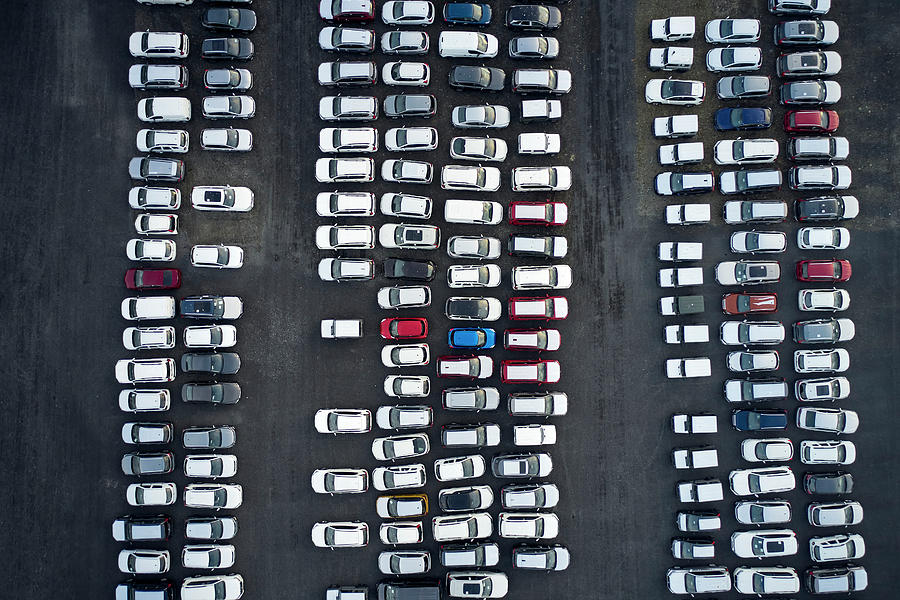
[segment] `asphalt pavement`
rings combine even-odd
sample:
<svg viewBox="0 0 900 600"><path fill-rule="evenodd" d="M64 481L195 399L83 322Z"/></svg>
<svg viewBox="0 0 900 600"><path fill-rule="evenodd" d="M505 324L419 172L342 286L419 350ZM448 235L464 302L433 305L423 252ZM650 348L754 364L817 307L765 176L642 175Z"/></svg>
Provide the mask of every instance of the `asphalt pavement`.
<svg viewBox="0 0 900 600"><path fill-rule="evenodd" d="M7 58L0 70L0 95L8 119L0 178L4 185L0 309L5 340L0 369L8 390L0 399L5 433L0 437L0 542L7 551L7 596L109 597L120 579L110 522L130 510L125 503L119 430L128 417L117 410L113 364L129 354L122 349L119 311L134 213L127 208L127 162L134 152L137 93L127 86L127 35L140 30L186 31L192 40L190 97L197 112L202 94L199 16L204 4L181 9L124 2L112 6L63 0L8 6L2 32ZM200 114L186 127L194 139L182 191L204 184L248 185L256 194L256 208L247 215L209 215L181 207L177 262L186 279L176 297L199 293L237 294L245 300L245 315L237 321L243 397L239 405L215 410L175 403L166 418L177 425L232 424L238 429L238 477L244 491L235 569L244 575L248 596L319 598L328 585L378 582L376 492L336 499L311 493L309 475L322 466L373 466L369 436L325 437L313 431L314 410L330 406L375 408L384 402L377 322L386 315L375 305L375 292L386 280L339 286L318 281L315 237L314 193L332 188L314 183L313 166L318 152L315 67L326 58L315 43L321 24L312 2L257 1L256 57L251 63L258 114L248 124L256 146L247 156L212 155L199 149ZM573 553L569 571L551 575L510 572L510 598L667 598L663 572L676 562L668 551L677 509L670 449L684 444L668 428L672 412L705 410L719 414L720 479L740 464L737 435L728 429L722 393L725 346L708 344L715 376L698 382L669 382L663 372L665 357L695 355L662 344L654 249L661 240L703 240L708 324L717 331L719 287L712 282L712 266L727 254L728 227L718 219L698 230L674 231L662 224L664 201L652 192L658 142L648 133L653 116L677 113L643 103L649 20L674 11L669 2L584 0L565 5L558 67L572 70L574 91L563 98L562 153L552 162L573 167L573 189L557 196L570 205L568 264L575 270L570 319L559 323L563 338L561 385L571 400L568 415L552 421L559 430L551 479L562 490L560 537ZM851 467L867 517L857 530L867 540L868 598L891 598L889 562L898 555L898 485L890 466L896 458L892 352L897 345L897 135L897 23L890 0L859 3L843 0L831 11L841 27L841 131L851 142L852 193L861 199L861 217L849 223L854 274L848 285L858 337L851 343L853 396L845 406L859 411L858 460ZM436 57L437 25L430 27L432 82L440 112L425 125L437 127L442 144L429 160L446 165L450 106L480 100L477 94L454 92L445 84L450 61ZM308 535L313 522L326 519L366 519L374 535L368 549L330 552L313 548ZM234 243L246 249L246 266L236 272L204 273L188 265L188 248L196 243ZM700 1L679 4L678 13L696 15L698 25L715 16L757 16L767 32L775 20L765 13L764 2ZM429 316L433 355L444 354L444 270L451 261L442 250L428 254L440 266ZM367 336L360 341L323 341L318 336L320 318L364 318ZM726 520L717 545L717 563L738 566L725 537L734 529L730 498L718 506ZM798 285L786 274L779 289L785 325L800 318L793 301ZM712 96L701 108L701 139L710 151L715 138L709 117L719 104ZM501 38L501 54L489 65L514 69L503 48L510 35L497 21L489 30ZM802 521L806 500L799 490L791 495L801 541L811 534ZM508 168L525 162L511 152L500 193L483 195L509 204ZM180 501L171 511L178 527L169 547L177 558L185 510ZM700 63L708 46L696 39L694 77L714 82ZM438 395L432 394L438 424L482 419L441 415ZM490 417L508 436L513 419L502 409ZM444 239L466 229L442 223L436 210ZM809 565L802 552L783 563L802 569ZM520 123L501 133L513 149ZM763 65L773 66L774 46L766 41ZM504 241L514 228L504 223L495 234ZM784 344L781 360L789 367L792 344ZM459 196L431 187L435 200ZM508 570L510 543L505 542L501 567ZM391 254L380 248L367 254L379 260ZM793 249L781 261L790 265L800 255ZM437 486L428 482L434 515ZM370 187L377 195L389 189L380 181ZM504 278L515 263L503 256ZM437 447L427 459L433 458L452 454ZM506 282L496 296L513 295ZM379 131L396 125L381 117ZM786 190L771 198L794 199ZM718 192L701 201L721 202ZM790 220L780 230L797 231Z"/></svg>

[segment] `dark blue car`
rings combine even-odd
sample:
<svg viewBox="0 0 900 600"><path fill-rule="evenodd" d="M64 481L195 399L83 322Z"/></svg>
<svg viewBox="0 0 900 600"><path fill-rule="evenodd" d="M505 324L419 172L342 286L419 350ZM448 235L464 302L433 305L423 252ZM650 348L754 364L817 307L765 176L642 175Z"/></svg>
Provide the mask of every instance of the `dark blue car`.
<svg viewBox="0 0 900 600"><path fill-rule="evenodd" d="M772 123L772 111L768 108L724 108L716 111L715 116L715 129L721 131L764 129L770 127Z"/></svg>
<svg viewBox="0 0 900 600"><path fill-rule="evenodd" d="M444 4L443 11L443 17L445 22L449 24L472 25L489 25L492 15L491 7L487 4L479 3L452 2Z"/></svg>
<svg viewBox="0 0 900 600"><path fill-rule="evenodd" d="M449 330L448 337L448 344L450 348L475 349L487 349L495 347L495 331L490 328L454 328Z"/></svg>
<svg viewBox="0 0 900 600"><path fill-rule="evenodd" d="M732 426L739 431L753 431L776 430L785 429L787 426L787 415L785 410L736 410L732 412Z"/></svg>

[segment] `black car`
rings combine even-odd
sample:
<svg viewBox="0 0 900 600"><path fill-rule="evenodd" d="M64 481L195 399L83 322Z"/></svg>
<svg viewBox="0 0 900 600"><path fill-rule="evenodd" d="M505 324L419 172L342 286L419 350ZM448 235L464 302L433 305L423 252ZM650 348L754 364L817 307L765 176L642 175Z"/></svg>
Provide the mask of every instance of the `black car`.
<svg viewBox="0 0 900 600"><path fill-rule="evenodd" d="M453 25L457 24L461 25L478 26L489 24L492 16L492 12L491 7L485 3L448 2L444 4L443 11L443 18L445 23Z"/></svg>
<svg viewBox="0 0 900 600"><path fill-rule="evenodd" d="M173 586L169 581L145 582L131 580L118 584L116 590L116 598L125 598L129 600L139 598L142 600L174 600Z"/></svg>
<svg viewBox="0 0 900 600"><path fill-rule="evenodd" d="M208 59L235 59L248 60L252 58L254 54L254 48L252 43L249 39L243 38L207 38L202 41L201 52L202 57Z"/></svg>
<svg viewBox="0 0 900 600"><path fill-rule="evenodd" d="M436 100L433 95L423 94L396 94L386 96L384 100L384 114L389 117L393 118L406 117L421 117L428 118L434 115L436 111Z"/></svg>
<svg viewBox="0 0 900 600"><path fill-rule="evenodd" d="M804 477L804 489L808 494L827 495L840 495L852 493L854 485L852 473L839 472L821 473L806 473Z"/></svg>
<svg viewBox="0 0 900 600"><path fill-rule="evenodd" d="M855 196L826 196L797 200L794 206L796 220L801 221L832 221L856 218L859 211L859 202Z"/></svg>
<svg viewBox="0 0 900 600"><path fill-rule="evenodd" d="M721 131L764 129L769 128L772 123L772 111L768 108L724 108L716 111L714 118L715 129Z"/></svg>
<svg viewBox="0 0 900 600"><path fill-rule="evenodd" d="M461 512L479 510L482 506L483 497L482 492L478 487L472 487L456 488L448 490L442 490L439 495L438 502L441 509L447 512Z"/></svg>
<svg viewBox="0 0 900 600"><path fill-rule="evenodd" d="M182 400L185 402L197 402L217 404L235 404L240 400L241 389L238 383L190 383L182 385Z"/></svg>
<svg viewBox="0 0 900 600"><path fill-rule="evenodd" d="M182 317L204 319L224 319L235 318L228 314L228 300L220 296L206 295L200 296L191 296L183 298L180 302L180 313Z"/></svg>
<svg viewBox="0 0 900 600"><path fill-rule="evenodd" d="M185 353L181 359L181 371L188 373L201 373L230 375L235 374L239 371L241 365L240 356L236 353Z"/></svg>
<svg viewBox="0 0 900 600"><path fill-rule="evenodd" d="M201 19L201 23L204 27L212 29L219 29L240 32L249 32L254 30L257 24L257 20L255 12L249 9L227 8L211 8L206 10Z"/></svg>
<svg viewBox="0 0 900 600"><path fill-rule="evenodd" d="M451 69L449 76L449 82L451 86L462 89L486 90L491 91L501 91L505 83L505 72L501 69L489 67L467 66L456 66Z"/></svg>
<svg viewBox="0 0 900 600"><path fill-rule="evenodd" d="M740 431L756 431L775 430L786 429L788 420L786 411L782 410L736 410L732 412L732 425L735 430Z"/></svg>
<svg viewBox="0 0 900 600"><path fill-rule="evenodd" d="M430 281L434 279L436 271L436 267L434 262L427 260L413 260L394 258L387 258L384 263L384 274L387 279L402 279L418 281Z"/></svg>
<svg viewBox="0 0 900 600"><path fill-rule="evenodd" d="M553 30L560 27L562 20L562 16L561 12L558 8L539 5L515 5L510 7L506 14L506 26L513 29L530 30Z"/></svg>

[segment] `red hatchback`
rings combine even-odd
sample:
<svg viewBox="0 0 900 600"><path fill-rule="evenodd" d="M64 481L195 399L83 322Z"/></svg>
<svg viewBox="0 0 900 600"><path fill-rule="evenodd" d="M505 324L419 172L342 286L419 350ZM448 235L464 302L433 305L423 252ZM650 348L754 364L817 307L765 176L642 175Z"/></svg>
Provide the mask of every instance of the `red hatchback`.
<svg viewBox="0 0 900 600"><path fill-rule="evenodd" d="M798 132L802 133L811 132L834 132L839 127L839 117L837 112L832 110L800 110L796 111L789 111L785 114L784 121L784 130L790 132Z"/></svg>
<svg viewBox="0 0 900 600"><path fill-rule="evenodd" d="M806 282L840 282L847 281L851 276L852 272L851 263L847 260L803 260L796 263L796 276L798 280Z"/></svg>
<svg viewBox="0 0 900 600"><path fill-rule="evenodd" d="M181 285L181 274L179 269L140 269L134 268L126 270L125 279L125 284L128 289L138 290L159 289L178 289Z"/></svg>
<svg viewBox="0 0 900 600"><path fill-rule="evenodd" d="M545 201L541 202L529 201L515 201L510 203L509 210L509 219L511 224L518 225L542 225L546 226L563 225L567 222L568 214L567 205L561 202Z"/></svg>
<svg viewBox="0 0 900 600"><path fill-rule="evenodd" d="M741 315L751 313L769 313L777 311L777 294L773 293L730 293L723 296L722 301L722 309L725 314L736 315Z"/></svg>
<svg viewBox="0 0 900 600"><path fill-rule="evenodd" d="M426 337L428 333L428 323L426 318L389 318L381 320L380 327L380 334L382 338L389 339L421 339Z"/></svg>

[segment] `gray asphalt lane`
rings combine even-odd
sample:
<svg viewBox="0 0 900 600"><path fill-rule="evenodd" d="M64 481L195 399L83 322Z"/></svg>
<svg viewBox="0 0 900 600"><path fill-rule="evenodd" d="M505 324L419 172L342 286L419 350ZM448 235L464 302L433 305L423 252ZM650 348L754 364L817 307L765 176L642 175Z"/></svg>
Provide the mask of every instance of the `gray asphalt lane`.
<svg viewBox="0 0 900 600"><path fill-rule="evenodd" d="M123 321L117 317L134 214L126 208L127 161L134 153L136 94L125 84L127 35L137 30L187 31L192 39L190 96L196 109L202 96L199 13L204 4L185 9L90 5L63 0L10 7L2 30L10 48L29 48L0 67L0 94L10 116L0 178L5 184L0 305L6 342L0 372L4 375L0 537L7 549L8 595L105 597L119 580L109 525L116 516L131 512L125 503L118 428L129 418L116 410L113 363L128 354L119 347ZM186 126L195 140L182 190L202 184L250 185L257 203L250 215L202 215L183 206L177 241L186 284L175 294L236 293L246 301L246 314L238 323L244 397L238 406L223 410L189 407L176 400L168 418L178 426L229 423L238 427L239 475L245 494L235 567L255 597L318 597L328 584L377 582L375 492L338 500L312 494L308 475L320 465L372 465L369 436L329 438L314 433L311 415L322 406L379 406L383 401L377 322L384 316L373 300L382 279L352 287L319 283L314 268L322 255L314 246L314 193L330 188L313 183L317 131L315 65L325 59L314 42L320 26L313 4L259 1L254 71L258 116L248 122L257 147L247 156L213 156L198 149L201 117ZM670 433L668 416L675 411L707 409L720 414L720 477L739 463L736 436L727 430L721 390L723 345L710 344L717 375L705 382L669 384L662 375L665 356L679 355L660 342L655 244L665 239L703 239L708 279L717 256L726 254L728 228L719 222L700 232L673 232L660 224L664 201L652 194L657 142L647 133L651 117L665 113L642 100L649 19L669 14L669 3L583 1L566 5L560 65L573 71L574 91L563 99L561 163L573 166L574 188L564 195L573 216L565 229L577 282L569 294L572 318L559 324L564 339L562 389L571 397L569 415L552 421L560 429L552 478L562 489L560 542L572 549L573 567L559 575L512 574L509 597L666 598L663 571L675 562L668 553L676 506L670 450L685 443ZM890 597L888 561L897 555L897 483L883 471L896 454L890 440L896 421L889 394L893 374L887 352L896 346L897 217L891 192L897 185L895 124L891 41L898 26L883 19L892 2L835 8L842 30L842 133L851 138L854 189L864 208L852 224L853 315L861 335L852 343L854 400L864 425L854 437L861 458L852 467L867 517L858 531L866 537L871 599ZM370 522L373 543L363 550L329 552L312 548L308 532L316 520L362 518ZM190 244L238 243L248 252L245 268L233 273L201 273L186 264ZM433 93L439 93L439 115L425 124L438 128L442 143L433 160L446 164L450 106L475 96L447 90L448 62L432 53ZM317 337L320 317L363 317L369 335L359 342L326 342ZM440 315L447 290L440 273L430 311L432 352L442 354L448 321ZM738 12L735 2L696 2L682 8L705 19ZM795 321L794 283L785 276L782 321ZM704 286L710 326L717 324L718 286ZM717 545L722 563L739 566L727 547L730 520ZM181 547L181 520L190 513L178 501L172 551ZM531 164L512 155L504 165L504 191L510 165ZM502 411L496 417L507 436L513 420ZM517 123L502 135L511 143L522 129ZM514 65L500 53L497 62L511 75ZM798 514L806 504L800 492L792 497ZM450 261L440 250L433 255L443 269ZM712 81L698 64L690 74ZM711 150L711 127L704 127L704 140ZM730 514L731 501L719 503L723 515ZM807 567L803 553L789 564ZM459 231L441 225L444 239ZM513 227L498 227L503 242ZM502 44L510 36L495 25ZM438 448L428 458L452 454ZM396 125L380 118L379 130ZM435 501L437 485L426 487Z"/></svg>

